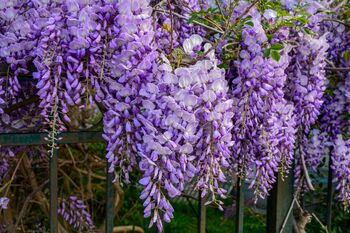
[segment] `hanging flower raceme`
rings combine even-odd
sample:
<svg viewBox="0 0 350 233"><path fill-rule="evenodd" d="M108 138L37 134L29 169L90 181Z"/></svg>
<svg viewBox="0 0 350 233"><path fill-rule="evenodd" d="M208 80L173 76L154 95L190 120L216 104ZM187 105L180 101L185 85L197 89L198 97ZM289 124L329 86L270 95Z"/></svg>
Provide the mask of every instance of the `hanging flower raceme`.
<svg viewBox="0 0 350 233"><path fill-rule="evenodd" d="M246 26L243 31L243 40L242 49L240 53L240 59L236 64L238 71L239 77L233 80L233 96L235 113L233 118L235 123L233 130L234 139L235 143L233 153L235 165L234 169L238 171L242 179L248 178L251 182L250 187L254 187L256 195L264 198L276 180L276 174L280 168L285 171L290 166L292 161L295 137L295 120L293 115L294 107L285 101L283 89L286 82L286 75L284 70L289 66L288 46L281 52L281 56L278 63L271 58L268 59L264 58L262 44L267 42L267 38L259 20L259 15L254 17L254 27ZM274 43L278 42L275 38Z"/></svg>
<svg viewBox="0 0 350 233"><path fill-rule="evenodd" d="M208 202L214 202L218 205L222 204L215 196L225 197L226 192L219 184L226 181L224 173L229 166L231 139L232 116L231 107L232 100L227 98L228 85L224 77L224 72L216 66L216 61L213 57L214 53L210 53L207 59L197 62L193 65L173 69L169 61L163 57L163 61L159 64L156 78L157 86L150 82L139 92L144 97L143 104L144 117L138 117L144 126L143 145L140 145L140 154L142 159L139 168L145 172L140 182L145 187L140 198L144 199L145 217L153 216L151 220L151 225L156 223L159 230L163 229L162 219L168 223L173 216L173 210L167 198L173 198L180 195L186 185L197 175L198 179L194 186L201 191L203 198L209 192L212 199ZM199 35L193 35L187 40L196 40ZM201 48L205 51L210 48L209 43Z"/></svg>
<svg viewBox="0 0 350 233"><path fill-rule="evenodd" d="M108 150L107 156L108 160L111 164L109 172L113 171L116 165L122 171L116 179L129 181L129 173L136 164L137 144L142 140L140 127L141 125L137 117L141 112L142 103L139 93L142 85L146 83L151 83L153 79L153 75L152 71L157 55L154 44L152 42L154 35L152 20L152 10L149 6L149 1L138 0L126 1L120 1L115 5L118 12L117 17L113 19L114 25L109 30L116 30L118 34L115 39L111 38L110 46L118 51L113 54L112 65L110 69L110 73L105 73L104 80L106 87L106 95L104 103L108 109L104 117L104 137L108 142L107 150Z"/></svg>
<svg viewBox="0 0 350 233"><path fill-rule="evenodd" d="M300 143L295 151L295 157L298 158L295 162L294 175L295 179L294 183L296 186L300 185L300 179L304 174L303 167L301 159L301 154L302 152L305 160L305 164L307 169L312 172L316 172L320 165L322 161L326 156L329 149L328 149L332 144L327 133L323 132L318 129L314 129L310 131L309 135L302 138L302 142ZM309 186L307 184L305 179L303 184L301 184L305 190L309 190Z"/></svg>
<svg viewBox="0 0 350 233"><path fill-rule="evenodd" d="M348 77L344 77L344 79L337 83L336 87L333 91L333 96L325 96L325 103L322 108L322 115L320 121L321 125L321 129L328 134L331 139L335 139L338 134L342 134L344 129L348 128L349 124L349 120L346 119L346 113L347 115L350 111L350 76Z"/></svg>
<svg viewBox="0 0 350 233"><path fill-rule="evenodd" d="M294 55L291 64L295 64L289 68L290 70L287 88L288 95L288 99L294 102L297 125L300 129L306 133L308 133L311 125L315 123L320 113L320 111L323 101L323 95L328 81L326 77L324 68L326 64L325 59L327 55L326 53L329 47L325 35L319 38L313 38L308 35L302 35L298 34L298 46L293 51Z"/></svg>
<svg viewBox="0 0 350 233"><path fill-rule="evenodd" d="M332 168L334 173L334 177L333 182L337 182L336 190L340 191L339 192L338 197L343 203L345 209L349 208L350 202L350 140L345 141L342 137L342 135L338 135L334 143L334 148L332 152Z"/></svg>
<svg viewBox="0 0 350 233"><path fill-rule="evenodd" d="M79 230L80 232L83 231L92 231L95 227L93 222L91 216L88 211L88 207L84 202L83 200L79 200L78 198L74 196L70 196L69 199L62 199L58 210L58 214L63 217L64 220L68 223L75 229Z"/></svg>
<svg viewBox="0 0 350 233"><path fill-rule="evenodd" d="M3 87L4 80L0 75L0 118L4 112L4 106L6 105L5 98L5 91Z"/></svg>
<svg viewBox="0 0 350 233"><path fill-rule="evenodd" d="M31 26L38 14L30 1L19 1L16 0L12 1L0 1L0 61L3 65L7 63L8 67L6 72L6 76L0 78L4 78L7 81L2 84L6 86L6 103L10 104L15 102L18 95L21 91L21 85L19 81L19 75L28 74L28 61L32 59L31 52L33 51L36 41L31 39L30 36L33 32Z"/></svg>

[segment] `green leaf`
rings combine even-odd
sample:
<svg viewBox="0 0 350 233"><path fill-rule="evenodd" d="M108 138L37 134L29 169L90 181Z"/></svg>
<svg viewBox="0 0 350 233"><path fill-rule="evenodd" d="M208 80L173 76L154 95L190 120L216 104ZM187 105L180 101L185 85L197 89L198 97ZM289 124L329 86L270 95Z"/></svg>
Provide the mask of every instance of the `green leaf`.
<svg viewBox="0 0 350 233"><path fill-rule="evenodd" d="M264 58L268 58L270 55L271 50L272 49L268 48L264 50L263 55Z"/></svg>
<svg viewBox="0 0 350 233"><path fill-rule="evenodd" d="M348 113L344 113L343 116L344 121L345 120L349 120L350 118L350 114Z"/></svg>
<svg viewBox="0 0 350 233"><path fill-rule="evenodd" d="M273 59L278 62L279 61L281 56L279 52L280 51L274 50L272 50L271 53L272 60Z"/></svg>
<svg viewBox="0 0 350 233"><path fill-rule="evenodd" d="M223 63L217 66L220 68L224 68L222 69L228 70L230 68L228 64L227 63Z"/></svg>
<svg viewBox="0 0 350 233"><path fill-rule="evenodd" d="M272 34L268 34L267 37L268 37L268 41L271 42L271 40L272 40L274 35Z"/></svg>
<svg viewBox="0 0 350 233"><path fill-rule="evenodd" d="M282 44L278 43L274 44L271 46L271 49L276 50L282 50L284 47Z"/></svg>
<svg viewBox="0 0 350 233"><path fill-rule="evenodd" d="M254 23L252 21L248 21L244 24L252 27L254 27Z"/></svg>
<svg viewBox="0 0 350 233"><path fill-rule="evenodd" d="M312 34L312 32L309 28L305 27L303 28L306 33L310 35Z"/></svg>
<svg viewBox="0 0 350 233"><path fill-rule="evenodd" d="M350 51L348 50L343 53L343 58L347 61L349 61L350 59Z"/></svg>

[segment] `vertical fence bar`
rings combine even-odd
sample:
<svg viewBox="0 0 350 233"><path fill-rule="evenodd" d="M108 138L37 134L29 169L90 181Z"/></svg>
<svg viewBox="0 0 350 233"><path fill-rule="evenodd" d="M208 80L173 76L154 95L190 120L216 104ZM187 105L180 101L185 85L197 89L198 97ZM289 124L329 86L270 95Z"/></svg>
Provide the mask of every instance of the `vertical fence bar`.
<svg viewBox="0 0 350 233"><path fill-rule="evenodd" d="M54 149L54 153L53 154L50 158L49 165L49 169L50 189L50 233L57 233L58 231L58 190L57 171L58 149Z"/></svg>
<svg viewBox="0 0 350 233"><path fill-rule="evenodd" d="M332 180L333 172L331 167L332 165L332 158L331 160L332 148L330 153L329 160L328 174L327 195L327 212L326 216L327 226L328 231L331 232L332 214L332 210L333 192L333 184Z"/></svg>
<svg viewBox="0 0 350 233"><path fill-rule="evenodd" d="M199 192L198 197L198 207L199 211L198 220L198 233L206 233L206 209L205 202L204 198L201 197L201 192Z"/></svg>
<svg viewBox="0 0 350 233"><path fill-rule="evenodd" d="M283 223L287 215L289 209L293 200L293 177L291 172L283 181L279 173L278 175L278 179L270 193L270 196L268 197L267 214L267 233L280 233ZM294 215L290 214L287 221L284 229L282 233L293 233L293 216Z"/></svg>
<svg viewBox="0 0 350 233"><path fill-rule="evenodd" d="M243 180L242 182L240 178L238 178L236 186L237 191L236 202L236 221L235 232L238 233L243 233L243 229L244 211L244 199Z"/></svg>
<svg viewBox="0 0 350 233"><path fill-rule="evenodd" d="M106 191L106 233L113 233L114 223L114 189L113 184L114 174L108 172L108 168L110 167L110 163L107 162L107 168Z"/></svg>

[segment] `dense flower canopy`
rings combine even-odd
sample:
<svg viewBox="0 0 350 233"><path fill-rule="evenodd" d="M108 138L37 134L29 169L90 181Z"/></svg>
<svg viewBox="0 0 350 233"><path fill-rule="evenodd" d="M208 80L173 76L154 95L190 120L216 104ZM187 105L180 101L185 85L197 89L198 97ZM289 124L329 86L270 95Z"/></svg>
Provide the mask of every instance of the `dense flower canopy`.
<svg viewBox="0 0 350 233"><path fill-rule="evenodd" d="M75 109L82 110L92 106L103 113L103 136L107 143L108 172L116 172L115 182L123 184L133 182L143 187L140 197L144 202L144 217L151 217L150 226L154 224L163 232L163 222L170 222L174 215L170 199L181 196L186 186L198 190L202 197L220 209L227 194L224 184L238 177L254 191L256 198L265 198L275 183L278 175L286 176L294 163L297 185L301 180L303 188L308 189L307 170L316 171L325 156L331 160L339 199L347 209L350 202L350 143L349 139L350 83L349 67L350 63L349 30L340 21L343 7L326 2L313 0L303 2L286 0L282 1L212 1L190 0L163 1L137 0L62 0L8 1L0 0L0 61L7 69L0 74L0 133L16 130L39 130L47 133L49 156L53 156L53 149L58 147L61 132L70 130ZM75 222L76 229L95 228L91 217L85 210L85 204L74 196L61 201L60 213L67 222ZM10 160L23 148L4 147L0 146L0 186L13 165ZM15 112L7 110L13 105L34 97L40 102L37 106L33 101ZM0 192L0 210L8 207L9 199ZM338 72L325 67L346 68ZM139 174L140 180L134 180L132 172Z"/></svg>

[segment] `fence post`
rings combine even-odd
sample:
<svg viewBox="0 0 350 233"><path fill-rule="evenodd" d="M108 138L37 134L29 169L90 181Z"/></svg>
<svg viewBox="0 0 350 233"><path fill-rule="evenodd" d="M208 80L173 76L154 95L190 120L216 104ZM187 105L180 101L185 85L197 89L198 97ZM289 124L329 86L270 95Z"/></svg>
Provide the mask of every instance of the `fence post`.
<svg viewBox="0 0 350 233"><path fill-rule="evenodd" d="M201 193L199 190L198 195L198 207L199 211L198 220L198 233L206 233L206 212L205 199L201 197Z"/></svg>
<svg viewBox="0 0 350 233"><path fill-rule="evenodd" d="M290 214L287 221L283 232L280 232L284 221L287 215L289 209L293 200L293 176L291 171L290 174L282 180L281 174L278 174L277 181L272 189L268 198L267 211L267 233L293 233L293 214Z"/></svg>
<svg viewBox="0 0 350 233"><path fill-rule="evenodd" d="M236 224L235 229L236 227L236 233L243 233L243 228L244 210L244 186L243 188L244 181L242 181L239 177L237 180L236 189L237 187L236 205Z"/></svg>
<svg viewBox="0 0 350 233"><path fill-rule="evenodd" d="M106 175L107 176L106 183L106 233L113 233L114 223L114 190L113 183L114 175L113 173L109 173L108 170L110 166L110 163L107 162Z"/></svg>
<svg viewBox="0 0 350 233"><path fill-rule="evenodd" d="M58 190L57 171L58 149L54 148L54 152L51 156L49 161L49 165L50 191L50 233L57 233L58 231Z"/></svg>

